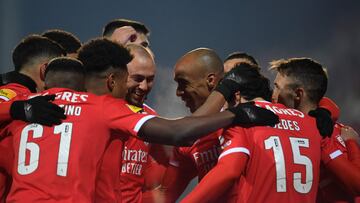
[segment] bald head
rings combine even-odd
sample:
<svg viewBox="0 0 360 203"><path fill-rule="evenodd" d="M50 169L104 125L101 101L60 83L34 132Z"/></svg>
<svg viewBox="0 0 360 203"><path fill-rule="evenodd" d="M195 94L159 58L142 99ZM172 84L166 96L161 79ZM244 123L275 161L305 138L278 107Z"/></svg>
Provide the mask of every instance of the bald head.
<svg viewBox="0 0 360 203"><path fill-rule="evenodd" d="M174 80L178 83L177 96L181 97L189 108L191 112L193 112L204 103L206 99L222 77L224 69L222 61L215 51L207 48L198 48L187 53L179 59L175 66L174 72L175 76Z"/></svg>
<svg viewBox="0 0 360 203"><path fill-rule="evenodd" d="M142 46L134 44L130 44L126 46L130 51L134 58L131 62L127 65L129 74L127 84L127 90L126 100L131 104L140 107L142 107L145 100L152 88L156 70L155 62L150 51Z"/></svg>
<svg viewBox="0 0 360 203"><path fill-rule="evenodd" d="M223 73L223 64L221 59L216 53L214 50L207 48L197 48L187 53L179 59L176 65L189 66L189 65L192 67L187 67L200 72L201 72L205 74L212 72L221 77Z"/></svg>

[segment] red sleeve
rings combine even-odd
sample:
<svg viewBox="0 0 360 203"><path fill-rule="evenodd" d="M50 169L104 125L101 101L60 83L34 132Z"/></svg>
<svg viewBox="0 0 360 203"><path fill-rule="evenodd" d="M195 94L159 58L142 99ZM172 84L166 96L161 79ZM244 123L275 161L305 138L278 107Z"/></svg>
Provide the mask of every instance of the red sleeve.
<svg viewBox="0 0 360 203"><path fill-rule="evenodd" d="M137 134L143 124L148 120L156 116L151 115L135 113L126 105L128 105L125 101L120 99L116 99L110 96L104 97L103 98L102 114L104 117L104 121L107 126L111 129L117 131L125 132L127 134L137 137Z"/></svg>
<svg viewBox="0 0 360 203"><path fill-rule="evenodd" d="M322 162L326 165L327 164L332 160L333 160L342 155L343 155L346 150L347 149L340 148L338 142L334 136L330 138L326 138L322 139L321 144L321 158Z"/></svg>
<svg viewBox="0 0 360 203"><path fill-rule="evenodd" d="M355 140L352 140L350 139L346 141L346 147L348 151L348 157L351 162L357 167L358 167L360 171L360 150L359 146Z"/></svg>
<svg viewBox="0 0 360 203"><path fill-rule="evenodd" d="M347 159L345 156L339 156L339 157L329 162L325 167L333 173L334 173L337 178L344 184L348 191L355 195L356 196L360 195L360 171L358 167Z"/></svg>
<svg viewBox="0 0 360 203"><path fill-rule="evenodd" d="M189 183L193 178L197 176L197 171L196 167L192 161L187 155L187 151L183 148L174 148L172 157L170 159L169 164L162 180L161 185L159 189L153 193L153 195L162 196L165 203L166 202L175 202L183 192L186 188Z"/></svg>
<svg viewBox="0 0 360 203"><path fill-rule="evenodd" d="M166 170L167 166L168 166L169 158L163 145L153 144L151 144L150 150L149 152L148 161L144 170L144 178L145 182L144 184L143 191L152 190L160 185Z"/></svg>
<svg viewBox="0 0 360 203"><path fill-rule="evenodd" d="M216 166L206 175L190 194L183 199L182 203L199 202L217 202L217 199L232 187L235 182L239 179L242 173L245 169L248 158L247 154L241 153L232 153L220 159ZM226 173L223 172L226 171ZM213 191L216 190L216 192Z"/></svg>

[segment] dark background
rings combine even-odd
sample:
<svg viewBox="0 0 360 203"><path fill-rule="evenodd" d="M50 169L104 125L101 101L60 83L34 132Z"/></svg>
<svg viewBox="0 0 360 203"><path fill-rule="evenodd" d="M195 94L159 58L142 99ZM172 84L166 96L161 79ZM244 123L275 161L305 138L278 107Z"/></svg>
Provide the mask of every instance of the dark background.
<svg viewBox="0 0 360 203"><path fill-rule="evenodd" d="M72 32L84 42L101 34L102 28L108 21L117 18L127 18L144 22L151 30L151 47L156 56L158 71L155 85L148 101L161 115L173 117L184 115L188 113L179 99L175 95L175 84L172 80L172 67L178 58L190 50L200 47L208 47L217 51L222 58L234 51L244 51L255 56L260 63L264 73L273 79L273 75L267 71L269 60L292 57L310 57L318 61L328 68L330 80L327 95L338 103L342 111L340 119L343 123L352 124L359 132L360 98L360 1L303 0L299 1L194 1L187 0L179 1L122 1L118 0L104 1L86 1L64 0L60 1L28 0L1 0L0 7L0 72L4 72L12 69L11 52L18 42L25 36L32 33L40 33L48 29L58 28Z"/></svg>

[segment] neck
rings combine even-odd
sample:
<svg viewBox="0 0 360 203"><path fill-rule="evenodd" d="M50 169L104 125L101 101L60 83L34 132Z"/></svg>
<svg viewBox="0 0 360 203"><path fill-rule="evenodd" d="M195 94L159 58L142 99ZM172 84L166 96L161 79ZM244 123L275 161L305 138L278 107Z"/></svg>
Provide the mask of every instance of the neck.
<svg viewBox="0 0 360 203"><path fill-rule="evenodd" d="M85 87L87 91L97 95L103 95L112 93L107 89L106 82L105 82L102 80L101 80L91 77L92 78L87 78L85 83Z"/></svg>
<svg viewBox="0 0 360 203"><path fill-rule="evenodd" d="M307 114L310 113L308 112L317 108L317 104L315 104L311 102L307 102L309 101L305 102L301 102L299 106L295 109L297 109L304 113L305 114Z"/></svg>
<svg viewBox="0 0 360 203"><path fill-rule="evenodd" d="M44 83L41 79L40 76L40 72L39 68L35 67L24 67L18 72L29 77L35 82L37 91L38 92L43 90Z"/></svg>

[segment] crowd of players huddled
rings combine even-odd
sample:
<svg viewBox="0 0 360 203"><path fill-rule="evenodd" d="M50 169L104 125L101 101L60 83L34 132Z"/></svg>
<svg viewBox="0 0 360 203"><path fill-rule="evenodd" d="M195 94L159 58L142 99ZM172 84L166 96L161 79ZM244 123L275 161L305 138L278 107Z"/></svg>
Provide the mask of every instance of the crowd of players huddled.
<svg viewBox="0 0 360 203"><path fill-rule="evenodd" d="M145 104L148 95L151 91L156 73L155 54L151 51L149 39L150 30L140 22L124 19L116 19L106 24L102 35L83 44L71 33L61 30L48 30L43 33L26 36L14 49L12 55L14 71L1 74L0 83L0 152L0 202L176 202L191 180L197 177L199 184L180 202L360 202L360 163L359 136L353 128L337 121L340 113L339 107L329 98L325 97L328 80L327 72L320 63L310 58L291 58L271 61L269 70L275 72L274 89L270 88L270 81L262 73L256 59L245 52L233 52L223 61L214 50L207 48L197 48L186 53L174 65L174 79L177 84L176 95L182 99L192 114L186 117L175 119L162 118L152 108Z"/></svg>

